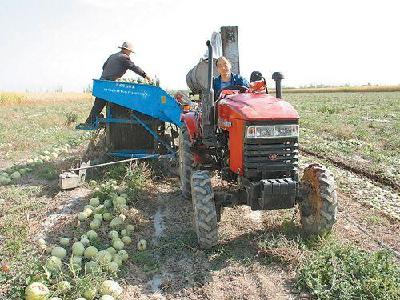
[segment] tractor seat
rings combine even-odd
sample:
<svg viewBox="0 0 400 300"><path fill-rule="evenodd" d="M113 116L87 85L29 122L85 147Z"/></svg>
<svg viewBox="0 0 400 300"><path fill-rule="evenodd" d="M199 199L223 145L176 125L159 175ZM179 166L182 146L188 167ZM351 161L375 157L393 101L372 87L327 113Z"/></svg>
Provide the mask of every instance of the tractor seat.
<svg viewBox="0 0 400 300"><path fill-rule="evenodd" d="M268 90L266 85L266 81L261 72L257 71L253 71L250 76L250 92L255 93L267 93L268 95Z"/></svg>

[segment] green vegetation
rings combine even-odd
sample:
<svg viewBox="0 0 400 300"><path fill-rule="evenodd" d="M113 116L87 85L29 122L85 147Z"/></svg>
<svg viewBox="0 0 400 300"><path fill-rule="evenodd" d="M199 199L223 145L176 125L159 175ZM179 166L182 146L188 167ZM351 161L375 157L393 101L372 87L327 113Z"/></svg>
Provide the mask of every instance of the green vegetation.
<svg viewBox="0 0 400 300"><path fill-rule="evenodd" d="M149 273L153 272L158 271L160 266L156 256L155 251L150 250L147 250L143 251L134 253L132 257L132 261L139 266L144 272Z"/></svg>
<svg viewBox="0 0 400 300"><path fill-rule="evenodd" d="M0 218L0 234L4 239L4 243L0 244L0 253L5 256L13 257L15 255L17 256L25 251L23 246L29 243L28 240L29 226L26 221L27 213L41 209L46 203L46 202L39 198L42 192L42 188L39 186L28 186L22 187L11 185L11 186L1 188L1 196L4 201L3 206L8 206L7 213ZM30 199L38 197L35 202Z"/></svg>
<svg viewBox="0 0 400 300"><path fill-rule="evenodd" d="M373 224L387 224L388 222L388 220L380 216L376 215L370 215L366 220L368 223Z"/></svg>
<svg viewBox="0 0 400 300"><path fill-rule="evenodd" d="M150 275L163 269L168 263L186 261L194 268L181 269L185 276L194 276L197 283L205 283L210 271L220 270L233 262L246 266L257 264L265 266L276 264L283 268L299 268L296 283L298 289L308 293L317 299L398 299L400 288L400 271L390 254L382 251L368 253L357 248L333 242L337 237L329 235L319 239L304 237L290 210L286 211L279 218L264 224L263 230L249 230L239 236L234 236L227 228L222 243L212 250L204 251L198 249L196 235L193 227L184 225L191 224L189 211L178 212L176 221L180 227L162 237L143 251L135 251L136 241L148 233L139 231L153 226L147 216L141 215L139 197L146 188L146 182L153 175L159 175L160 171L153 173L148 164L134 164L128 165L120 164L99 170L91 182L87 185L102 202L115 192L126 194L127 204L136 208L126 214L127 219L139 218L129 251L130 260L140 272ZM26 96L17 101L7 100L7 105L0 104L0 153L4 162L16 164L0 171L0 177L11 179L6 185L0 185L0 266L7 266L9 271L0 271L0 298L11 299L22 299L25 287L30 283L38 280L46 283L54 296L64 299L75 299L91 286L96 286L110 274L104 272L76 275L68 271L66 260L63 273L49 277L43 268L47 254L34 242L41 222L63 200L56 197L57 189L54 180L60 171L61 165L70 166L66 152L88 141L89 136L74 129L75 122L84 119L92 103L90 97L80 98L74 102L61 100L32 101ZM298 109L301 116L301 144L305 148L333 158L341 158L357 166L361 165L371 172L378 172L394 180L399 180L400 161L398 151L400 144L399 93L345 93L323 94L286 94L286 98ZM65 237L75 240L90 229L87 224L80 228L71 218L62 228L56 228L52 242L57 241L61 230ZM98 231L99 237L92 245L102 250L110 245L105 236L107 230L103 228ZM379 215L371 215L364 222L375 226L384 224L388 221ZM55 287L63 280L68 280L73 288L66 293ZM241 215L234 215L231 223L240 219ZM206 262L210 264L207 270L202 269ZM120 275L131 272L123 268ZM26 158L35 158L31 163Z"/></svg>
<svg viewBox="0 0 400 300"><path fill-rule="evenodd" d="M66 121L67 122L65 122L68 127L70 125L77 122L78 120L78 114L77 114L74 112L67 112L65 115Z"/></svg>
<svg viewBox="0 0 400 300"><path fill-rule="evenodd" d="M297 287L309 293L317 299L391 299L395 300L400 298L400 268L394 261L393 257L387 251L380 251L369 253L358 249L352 246L342 245L332 243L326 245L314 253L307 259L303 263L299 269L296 283Z"/></svg>
<svg viewBox="0 0 400 300"><path fill-rule="evenodd" d="M0 237L6 241L0 245L0 262L2 266L6 265L9 271L5 272L0 271L0 284L7 294L0 294L10 299L22 299L26 286L33 282L39 281L44 283L49 288L51 296L56 296L66 299L75 299L82 295L90 287L99 287L101 282L109 278L116 278L118 274L102 269L96 270L92 273L75 271L68 259L63 260L62 270L56 274L47 267L43 267L48 256L43 252L52 249L52 245L40 244L32 234L29 222L29 214L43 211L42 217L46 214L45 210L48 203L48 198L42 196L49 184L28 186L22 185L7 185L0 188L4 202L0 203L0 209L6 208L7 214L0 216ZM117 165L109 167L100 174L96 181L92 180L89 185L96 191L90 196L99 196L98 205L95 213L105 213L104 200L108 199L112 218L122 213L128 216L124 226L132 222L127 220L130 216L129 208L124 205L117 207L118 203L111 199L125 197L129 195L137 195L140 189L144 187L148 172L145 164L129 165ZM146 273L158 270L158 262L153 254L153 250L136 251L131 247L137 247L135 243L125 245L133 262L137 263ZM103 220L98 231L98 236L91 238L91 245L100 250L105 250L111 246L109 238L107 234L109 221ZM83 234L87 234L92 227L91 221L84 219L79 227L70 223L63 235L69 237L71 241L79 241ZM47 165L40 164L31 172L31 176L47 180L54 179L46 176L56 171L51 164ZM67 281L72 285L67 291L63 291L59 287L61 281ZM70 255L71 242L65 248ZM92 199L91 204L95 205L96 200ZM133 199L128 198L127 204Z"/></svg>
<svg viewBox="0 0 400 300"><path fill-rule="evenodd" d="M258 257L265 263L278 263L297 268L295 284L299 291L308 293L316 299L400 299L400 267L390 252L383 250L372 252L367 252L353 245L341 243L334 234L330 234L324 237L305 236L295 222L287 219L283 221L281 227L273 229L269 228L257 237Z"/></svg>
<svg viewBox="0 0 400 300"><path fill-rule="evenodd" d="M398 150L400 146L400 107L400 93L355 93L287 94L283 97L296 107L300 115L300 144L305 149L317 152L328 157L341 160L351 165L365 170L372 174L378 174L394 182L400 182L400 154Z"/></svg>
<svg viewBox="0 0 400 300"><path fill-rule="evenodd" d="M39 177L37 178L48 180L53 180L57 179L60 171L54 165L50 164L46 164L40 167L39 167L36 173L36 175Z"/></svg>
<svg viewBox="0 0 400 300"><path fill-rule="evenodd" d="M0 206L0 211L7 211L4 215L0 214L0 236L3 240L0 244L0 263L7 265L10 269L10 273L4 273L0 271L0 285L9 286L9 299L21 299L20 293L25 287L25 280L31 277L36 271L40 270L39 254L35 246L31 242L29 222L27 220L29 213L39 211L43 209L48 202L40 197L43 191L42 187L38 186L18 186L13 185L5 187L0 187L1 198L5 200Z"/></svg>
<svg viewBox="0 0 400 300"><path fill-rule="evenodd" d="M114 165L106 169L104 173L98 178L102 183L99 189L94 193L94 197L98 197L102 200L106 199L109 193L111 193L117 185L124 190L130 200L133 201L137 200L138 195L139 191L143 189L146 181L150 176L151 171L146 163L133 163L129 165L124 164L120 164ZM95 185L97 183L94 181Z"/></svg>
<svg viewBox="0 0 400 300"><path fill-rule="evenodd" d="M300 88L284 88L284 93L336 93L349 92L353 93L358 92L400 92L400 85L386 86L374 86L370 85L366 86L349 86L327 87L322 85L320 86Z"/></svg>
<svg viewBox="0 0 400 300"><path fill-rule="evenodd" d="M0 150L2 154L2 159L13 162L17 161L24 157L32 157L38 155L45 150L51 150L51 147L55 147L66 144L75 145L81 143L82 139L86 139L87 135L83 132L75 130L76 121L80 120L83 121L86 117L87 112L92 104L90 96L76 96L78 100L64 100L54 99L47 95L49 99L45 101L28 99L23 103L19 103L15 101L6 105L0 105L0 114L2 117L0 120ZM21 96L23 100L28 96Z"/></svg>
<svg viewBox="0 0 400 300"><path fill-rule="evenodd" d="M37 226L36 221L45 217L49 203L53 202L51 189L55 187L46 182L57 178L60 171L59 163L63 164L63 160L68 159L66 153L71 150L71 146L77 146L89 138L88 134L74 130L74 114L79 115L79 119L83 119L92 103L90 95L52 95L39 95L8 93L0 93L0 145L1 161L6 163L6 168L0 171L2 178L9 178L5 185L0 184L0 253L0 265L8 271L0 272L0 298L4 296L8 299L22 299L24 290L27 284L36 280L48 280L42 277L43 273L43 253L34 242L32 234Z"/></svg>

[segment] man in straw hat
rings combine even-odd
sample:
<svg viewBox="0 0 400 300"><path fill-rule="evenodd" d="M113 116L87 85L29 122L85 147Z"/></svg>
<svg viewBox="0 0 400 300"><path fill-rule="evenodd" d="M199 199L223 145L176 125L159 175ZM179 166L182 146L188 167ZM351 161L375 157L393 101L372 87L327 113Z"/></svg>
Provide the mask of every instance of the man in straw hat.
<svg viewBox="0 0 400 300"><path fill-rule="evenodd" d="M109 80L114 81L124 75L128 69L131 70L144 78L150 82L153 80L139 67L134 64L130 59L130 54L134 53L133 48L131 43L127 42L123 42L120 47L121 51L111 55L109 57L103 65L102 70L103 68L102 74L100 78L102 80ZM99 116L101 112L106 104L104 100L96 97L92 108L88 118L87 117L86 124L93 124L97 116Z"/></svg>

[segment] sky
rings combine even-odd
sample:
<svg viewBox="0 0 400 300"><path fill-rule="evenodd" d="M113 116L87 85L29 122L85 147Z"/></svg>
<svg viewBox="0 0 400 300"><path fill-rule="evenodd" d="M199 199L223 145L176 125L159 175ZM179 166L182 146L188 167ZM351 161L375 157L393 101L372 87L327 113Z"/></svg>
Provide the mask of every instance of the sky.
<svg viewBox="0 0 400 300"><path fill-rule="evenodd" d="M179 0L0 0L0 91L43 91L61 88L65 91L81 91L101 75L101 67L109 55L118 51L118 47L126 40L133 42L135 53L130 58L149 74L160 78L161 86L166 89L187 89L185 78L188 71L196 64L206 51L205 41L211 38L212 31L219 31L221 26L239 26L240 73L248 79L252 70L260 70L267 79L267 83L272 86L271 74L277 70L284 74L283 86L299 86L313 84L342 85L384 84L400 84L400 1L312 0L293 1L285 0L261 0L247 1L205 0L201 1ZM133 72L128 71L126 77L137 77Z"/></svg>

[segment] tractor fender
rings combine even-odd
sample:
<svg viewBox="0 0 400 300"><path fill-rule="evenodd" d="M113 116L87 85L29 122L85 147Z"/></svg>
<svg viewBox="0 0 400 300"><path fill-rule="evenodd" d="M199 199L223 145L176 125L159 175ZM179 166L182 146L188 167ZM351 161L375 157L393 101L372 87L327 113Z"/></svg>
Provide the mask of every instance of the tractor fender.
<svg viewBox="0 0 400 300"><path fill-rule="evenodd" d="M181 116L181 121L185 124L182 126L186 126L187 129L189 134L190 140L193 142L199 135L199 130L200 130L198 122L197 114L194 112L187 112Z"/></svg>

